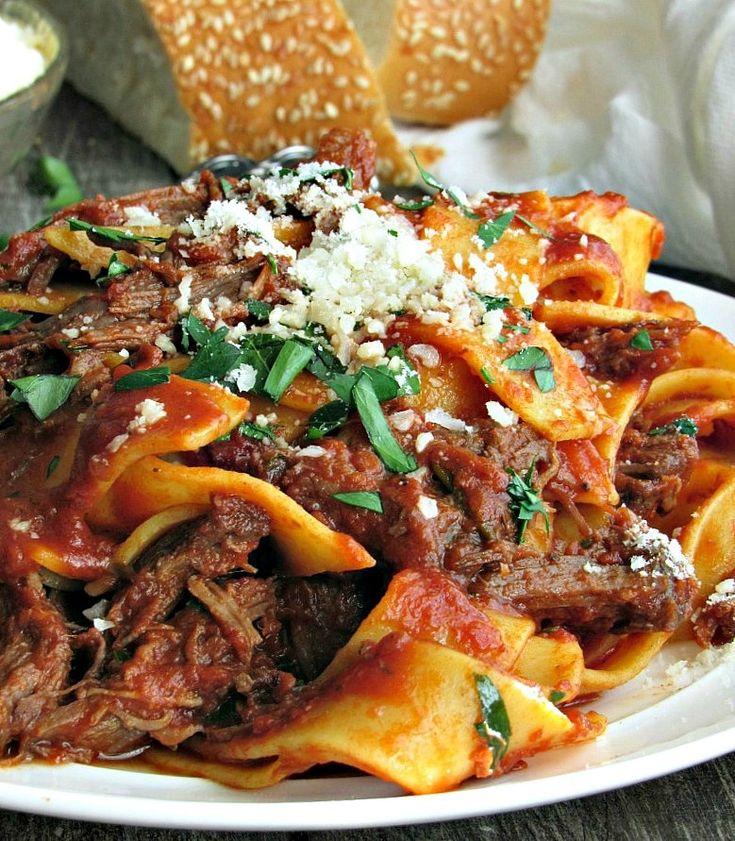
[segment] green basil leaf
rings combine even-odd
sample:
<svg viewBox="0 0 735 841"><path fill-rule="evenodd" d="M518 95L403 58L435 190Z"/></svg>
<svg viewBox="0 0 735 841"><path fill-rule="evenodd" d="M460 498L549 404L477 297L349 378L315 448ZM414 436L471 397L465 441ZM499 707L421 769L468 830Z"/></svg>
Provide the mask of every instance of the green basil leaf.
<svg viewBox="0 0 735 841"><path fill-rule="evenodd" d="M72 171L64 161L48 155L43 155L38 159L37 172L38 179L50 197L43 208L45 213L53 213L71 204L78 202L83 198L83 194Z"/></svg>
<svg viewBox="0 0 735 841"><path fill-rule="evenodd" d="M104 286L109 281L114 278L125 274L131 271L131 268L119 259L117 251L113 253L109 261L106 274L97 277L95 283L99 286Z"/></svg>
<svg viewBox="0 0 735 841"><path fill-rule="evenodd" d="M537 385L542 392L547 392L553 390L556 384L554 378L551 359L545 349L534 346L527 346L504 360L503 364L511 370L526 371L532 371Z"/></svg>
<svg viewBox="0 0 735 841"><path fill-rule="evenodd" d="M376 492L364 491L357 491L353 492L343 492L331 494L333 498L350 506L361 508L382 514L383 510L382 500L380 494Z"/></svg>
<svg viewBox="0 0 735 841"><path fill-rule="evenodd" d="M239 364L249 364L256 372L256 380L252 392L262 394L264 390L264 384L270 372L281 349L285 343L284 339L265 333L252 333L245 336L240 345L241 351Z"/></svg>
<svg viewBox="0 0 735 841"><path fill-rule="evenodd" d="M653 351L654 349L649 332L645 327L636 333L629 342L629 346L636 349L648 351Z"/></svg>
<svg viewBox="0 0 735 841"><path fill-rule="evenodd" d="M691 437L696 437L699 431L699 428L694 420L686 416L675 419L668 424L650 429L648 433L649 436L658 436L676 432Z"/></svg>
<svg viewBox="0 0 735 841"><path fill-rule="evenodd" d="M419 200L403 202L394 201L395 206L400 209L406 211L419 211L425 209L433 204L433 199L427 197Z"/></svg>
<svg viewBox="0 0 735 841"><path fill-rule="evenodd" d="M406 355L404 348L400 345L396 344L388 348L385 355L391 360L399 360L399 362L390 364L387 368L387 372L395 379L398 387L398 392L397 396L406 396L420 394L420 378L418 372L409 361ZM386 366L381 366L381 371Z"/></svg>
<svg viewBox="0 0 735 841"><path fill-rule="evenodd" d="M241 352L240 348L227 341L228 328L223 326L214 333L210 333L207 339L197 352L192 361L181 375L186 379L211 381L216 380L223 380L226 376L241 360Z"/></svg>
<svg viewBox="0 0 735 841"><path fill-rule="evenodd" d="M8 381L15 388L10 397L17 402L27 404L34 415L39 421L43 421L67 401L80 377L74 376L43 374L39 374Z"/></svg>
<svg viewBox="0 0 735 841"><path fill-rule="evenodd" d="M191 339L199 347L203 346L211 338L212 333L201 320L189 312L180 322L182 333L182 343L184 350L188 352L191 346Z"/></svg>
<svg viewBox="0 0 735 841"><path fill-rule="evenodd" d="M30 316L26 314L0 309L0 333L10 331L20 324L29 319Z"/></svg>
<svg viewBox="0 0 735 841"><path fill-rule="evenodd" d="M242 435L261 441L266 439L275 440L276 434L270 426L263 426L250 422L242 422L237 428Z"/></svg>
<svg viewBox="0 0 735 841"><path fill-rule="evenodd" d="M356 376L341 373L337 373L321 378L335 393L340 400L351 405L352 397L352 390L356 381Z"/></svg>
<svg viewBox="0 0 735 841"><path fill-rule="evenodd" d="M510 307L510 299L504 296L491 296L479 293L475 293L476 297L480 300L487 312L500 309L505 309Z"/></svg>
<svg viewBox="0 0 735 841"><path fill-rule="evenodd" d="M342 400L334 400L320 407L310 416L307 431L305 436L307 440L313 440L318 439L329 433L343 426L347 421L349 413L349 407L348 403Z"/></svg>
<svg viewBox="0 0 735 841"><path fill-rule="evenodd" d="M399 385L395 378L385 367L379 368L373 368L365 366L360 369L360 374L363 374L371 380L375 394L381 403L396 398L399 393Z"/></svg>
<svg viewBox="0 0 735 841"><path fill-rule="evenodd" d="M272 308L267 302L256 299L247 299L245 303L248 309L249 314L255 318L258 322L267 322Z"/></svg>
<svg viewBox="0 0 735 841"><path fill-rule="evenodd" d="M94 234L114 242L138 242L165 243L168 239L165 237L134 234L125 230L118 230L114 228L94 225L73 217L68 217L67 221L71 230L79 230Z"/></svg>
<svg viewBox="0 0 735 841"><path fill-rule="evenodd" d="M495 685L487 675L475 674L475 685L479 700L482 718L481 722L475 725L476 730L493 751L492 769L497 768L508 748L511 736L511 726L505 703Z"/></svg>
<svg viewBox="0 0 735 841"><path fill-rule="evenodd" d="M161 366L132 372L121 377L115 382L114 388L115 392L134 390L153 386L170 382L170 369L165 366Z"/></svg>
<svg viewBox="0 0 735 841"><path fill-rule="evenodd" d="M361 371L352 390L352 398L372 446L385 465L394 472L405 473L411 472L417 468L417 464L414 458L402 450L393 435L383 414L370 377Z"/></svg>
<svg viewBox="0 0 735 841"><path fill-rule="evenodd" d="M513 468L505 468L510 477L506 490L510 499L509 508L516 522L517 532L516 537L518 544L522 544L528 523L536 513L540 513L544 517L547 533L550 529L550 522L548 513L539 494L532 483L535 464L535 460L531 464L525 476L521 476Z"/></svg>
<svg viewBox="0 0 735 841"><path fill-rule="evenodd" d="M283 345L263 385L263 391L277 403L287 388L291 384L298 373L302 371L314 356L314 352L312 348L290 338Z"/></svg>
<svg viewBox="0 0 735 841"><path fill-rule="evenodd" d="M493 220L488 220L480 224L477 231L477 235L482 242L484 248L488 249L499 240L510 225L515 217L515 211L506 211L498 216Z"/></svg>

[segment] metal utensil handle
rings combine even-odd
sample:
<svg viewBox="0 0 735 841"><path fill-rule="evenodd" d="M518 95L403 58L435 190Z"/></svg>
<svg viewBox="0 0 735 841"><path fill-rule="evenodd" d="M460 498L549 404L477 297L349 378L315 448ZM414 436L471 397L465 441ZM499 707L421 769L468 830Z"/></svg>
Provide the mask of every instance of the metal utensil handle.
<svg viewBox="0 0 735 841"><path fill-rule="evenodd" d="M222 154L214 156L202 162L185 177L189 178L196 177L204 170L211 170L217 177L228 176L243 178L249 176L268 176L274 167L292 167L302 161L312 158L315 153L315 149L307 145L293 145L279 150L269 157L261 160L235 154Z"/></svg>

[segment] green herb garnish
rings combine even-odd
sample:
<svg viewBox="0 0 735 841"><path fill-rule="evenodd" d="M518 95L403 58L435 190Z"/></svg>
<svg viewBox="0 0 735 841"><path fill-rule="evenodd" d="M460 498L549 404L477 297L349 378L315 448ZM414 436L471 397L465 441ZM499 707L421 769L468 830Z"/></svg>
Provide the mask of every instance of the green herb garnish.
<svg viewBox="0 0 735 841"><path fill-rule="evenodd" d="M0 309L0 333L10 331L20 324L29 319L30 316L26 314Z"/></svg>
<svg viewBox="0 0 735 841"><path fill-rule="evenodd" d="M269 372L262 389L277 403L288 387L314 356L314 351L311 347L290 338L283 344L273 365Z"/></svg>
<svg viewBox="0 0 735 841"><path fill-rule="evenodd" d="M403 202L394 201L395 206L400 209L406 211L419 211L425 209L433 204L433 199L426 197L426 198L418 200Z"/></svg>
<svg viewBox="0 0 735 841"><path fill-rule="evenodd" d="M8 247L10 239L10 235L6 234L0 234L0 251L4 251Z"/></svg>
<svg viewBox="0 0 735 841"><path fill-rule="evenodd" d="M636 349L648 351L653 351L654 349L649 332L645 327L636 333L629 342L629 346Z"/></svg>
<svg viewBox="0 0 735 841"><path fill-rule="evenodd" d="M504 360L503 363L509 370L532 371L537 385L541 392L548 392L554 389L556 385L553 370L552 362L546 350L535 346L527 346Z"/></svg>
<svg viewBox="0 0 735 841"><path fill-rule="evenodd" d="M452 189L445 186L433 175L421 166L413 152L410 153L422 179L426 185L441 192L445 193L467 218L476 219L480 218L479 215L466 206Z"/></svg>
<svg viewBox="0 0 735 841"><path fill-rule="evenodd" d="M49 462L46 472L46 479L50 478L52 474L56 471L60 462L61 458L59 455L54 455Z"/></svg>
<svg viewBox="0 0 735 841"><path fill-rule="evenodd" d="M517 530L516 539L518 544L522 544L527 525L536 513L542 514L544 518L547 532L551 529L548 513L538 493L532 483L535 466L535 459L523 477L512 468L505 468L510 478L506 490L510 498L509 508L516 522Z"/></svg>
<svg viewBox="0 0 735 841"><path fill-rule="evenodd" d="M125 230L119 230L109 227L94 225L74 217L68 217L67 221L71 230L88 232L109 240L113 242L136 242L141 241L155 243L165 243L168 239L165 237L136 234Z"/></svg>
<svg viewBox="0 0 735 841"><path fill-rule="evenodd" d="M491 374L486 367L482 366L480 370L481 375L485 381L489 385L493 385L495 382L494 378Z"/></svg>
<svg viewBox="0 0 735 841"><path fill-rule="evenodd" d="M242 422L237 428L240 433L245 436L257 440L263 440L267 439L271 440L275 440L276 435L273 429L268 426L263 426L250 422Z"/></svg>
<svg viewBox="0 0 735 841"><path fill-rule="evenodd" d="M329 433L343 426L347 421L349 414L349 406L344 400L334 400L320 407L310 416L308 428L305 436L307 440L313 440L318 439Z"/></svg>
<svg viewBox="0 0 735 841"><path fill-rule="evenodd" d="M132 372L121 377L115 382L114 388L115 392L136 390L170 382L170 369L165 366L161 366Z"/></svg>
<svg viewBox="0 0 735 841"><path fill-rule="evenodd" d="M226 177L220 177L219 182L225 199L230 199L234 192L233 186Z"/></svg>
<svg viewBox="0 0 735 841"><path fill-rule="evenodd" d="M352 398L372 446L385 465L394 472L407 473L417 469L417 464L414 458L403 451L394 437L383 414L370 377L361 371L352 390Z"/></svg>
<svg viewBox="0 0 735 841"><path fill-rule="evenodd" d="M113 252L108 264L106 274L99 276L95 281L98 286L104 286L109 281L114 278L125 274L131 271L131 268L119 259L117 252Z"/></svg>
<svg viewBox="0 0 735 841"><path fill-rule="evenodd" d="M44 421L68 399L80 377L74 376L43 374L37 374L9 381L14 388L9 397L19 403L26 403L34 415L39 421Z"/></svg>
<svg viewBox="0 0 735 841"><path fill-rule="evenodd" d="M506 211L498 216L493 220L488 220L480 224L477 231L477 235L482 242L484 248L488 249L498 241L512 222L515 216L515 211Z"/></svg>
<svg viewBox="0 0 735 841"><path fill-rule="evenodd" d="M189 366L185 370L181 375L186 379L210 381L215 380L223 380L226 376L238 363L241 359L241 351L238 347L227 340L228 328L224 326L213 333L207 330L208 337L201 345ZM197 328L197 343L202 334ZM188 324L187 330L191 328L192 324ZM200 321L201 326L207 329Z"/></svg>
<svg viewBox="0 0 735 841"><path fill-rule="evenodd" d="M510 307L510 299L505 296L492 296L479 293L475 293L476 297L480 300L487 312L500 309L505 309Z"/></svg>
<svg viewBox="0 0 735 841"><path fill-rule="evenodd" d="M258 322L267 322L272 308L271 305L266 302L256 299L247 299L245 303L248 309L249 314L255 318Z"/></svg>
<svg viewBox="0 0 735 841"><path fill-rule="evenodd" d="M270 254L266 258L272 274L275 276L279 276L279 268L278 263L274 255Z"/></svg>
<svg viewBox="0 0 735 841"><path fill-rule="evenodd" d="M692 437L696 437L699 431L699 429L695 421L686 416L682 416L663 426L655 427L649 430L648 436L658 436L673 433L677 433Z"/></svg>
<svg viewBox="0 0 735 841"><path fill-rule="evenodd" d="M508 749L511 736L511 727L505 704L499 692L493 682L487 675L474 674L476 689L480 704L482 720L474 726L479 734L493 751L492 770L496 768Z"/></svg>
<svg viewBox="0 0 735 841"><path fill-rule="evenodd" d="M382 514L383 510L382 500L379 493L366 491L356 491L354 492L344 492L331 494L333 498L350 506L361 508Z"/></svg>
<svg viewBox="0 0 735 841"><path fill-rule="evenodd" d="M549 701L553 704L557 704L564 700L566 693L558 690L552 690L549 695Z"/></svg>
<svg viewBox="0 0 735 841"><path fill-rule="evenodd" d="M201 320L189 312L180 322L182 333L182 345L185 351L190 351L192 339L197 346L203 346L211 336L211 332Z"/></svg>
<svg viewBox="0 0 735 841"><path fill-rule="evenodd" d="M83 194L72 171L64 161L48 155L42 155L39 159L36 173L37 179L44 189L50 196L43 209L45 213L53 213L69 205L79 201L83 198Z"/></svg>

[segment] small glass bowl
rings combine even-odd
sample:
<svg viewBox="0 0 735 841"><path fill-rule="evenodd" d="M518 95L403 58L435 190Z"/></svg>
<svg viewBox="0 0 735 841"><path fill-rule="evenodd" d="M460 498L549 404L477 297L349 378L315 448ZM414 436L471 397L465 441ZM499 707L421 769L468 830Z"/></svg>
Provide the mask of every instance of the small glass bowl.
<svg viewBox="0 0 735 841"><path fill-rule="evenodd" d="M31 29L37 37L37 46L45 60L45 71L31 85L0 101L0 175L5 174L29 151L48 108L58 91L65 74L68 58L67 41L64 29L53 17L33 3L25 0L0 0L0 17Z"/></svg>

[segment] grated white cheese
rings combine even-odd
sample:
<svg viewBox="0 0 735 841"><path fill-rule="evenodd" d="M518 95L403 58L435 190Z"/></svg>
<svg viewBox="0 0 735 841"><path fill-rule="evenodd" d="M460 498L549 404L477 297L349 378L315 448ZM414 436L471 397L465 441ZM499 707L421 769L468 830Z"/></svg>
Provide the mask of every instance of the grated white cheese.
<svg viewBox="0 0 735 841"><path fill-rule="evenodd" d="M165 353L173 355L177 353L176 345L173 342L166 334L159 334L154 341L155 346L157 347Z"/></svg>
<svg viewBox="0 0 735 841"><path fill-rule="evenodd" d="M189 303L193 278L193 276L189 274L185 274L178 285L179 295L174 301L174 304L181 315L186 314L190 308Z"/></svg>
<svg viewBox="0 0 735 841"><path fill-rule="evenodd" d="M253 366L243 363L232 369L226 376L225 380L234 384L240 393L248 392L254 387L257 380L257 371Z"/></svg>
<svg viewBox="0 0 735 841"><path fill-rule="evenodd" d="M164 418L167 414L164 404L151 398L147 398L136 405L135 409L138 414L128 423L127 430L130 433L142 432L146 431L148 427L157 423Z"/></svg>
<svg viewBox="0 0 735 841"><path fill-rule="evenodd" d="M706 604L711 605L735 601L735 579L729 578L720 582L715 586L714 591L707 599Z"/></svg>
<svg viewBox="0 0 735 841"><path fill-rule="evenodd" d="M644 576L650 574L655 577L666 574L661 568L665 567L674 577L681 580L695 577L695 571L690 561L684 554L678 541L653 528L642 522L637 522L627 529L624 538L624 545L640 552L630 558L630 568Z"/></svg>
<svg viewBox="0 0 735 841"><path fill-rule="evenodd" d="M424 495L420 495L417 505L417 509L425 519L435 519L438 515L438 505L436 500L430 497Z"/></svg>
<svg viewBox="0 0 735 841"><path fill-rule="evenodd" d="M498 401L491 400L486 402L486 408L489 417L501 427L509 427L518 423L519 417L515 412L499 403Z"/></svg>
<svg viewBox="0 0 735 841"><path fill-rule="evenodd" d="M427 368L435 368L439 366L441 362L441 357L439 351L432 345L417 343L409 347L407 351L409 358L421 364Z"/></svg>
<svg viewBox="0 0 735 841"><path fill-rule="evenodd" d="M434 439L433 433L429 432L422 432L417 435L415 442L415 448L417 453L423 452L426 448Z"/></svg>
<svg viewBox="0 0 735 841"><path fill-rule="evenodd" d="M411 409L393 413L390 417L391 424L396 430L404 432L409 430L417 418L415 412L410 410Z"/></svg>
<svg viewBox="0 0 735 841"><path fill-rule="evenodd" d="M726 664L732 665L735 660L735 641L716 648L709 648L702 650L692 661L680 660L672 664L664 671L670 686L680 690L690 685L718 666ZM722 671L729 681L730 671Z"/></svg>
<svg viewBox="0 0 735 841"><path fill-rule="evenodd" d="M142 204L123 208L127 224L133 226L138 226L142 227L149 226L158 226L162 224L160 217Z"/></svg>
<svg viewBox="0 0 735 841"><path fill-rule="evenodd" d="M519 294L524 304L527 306L534 304L538 298L539 293L538 289L527 274L523 274L519 286Z"/></svg>
<svg viewBox="0 0 735 841"><path fill-rule="evenodd" d="M298 451L298 455L309 458L317 458L322 456L326 454L327 450L323 447L316 445L310 445L303 448Z"/></svg>
<svg viewBox="0 0 735 841"><path fill-rule="evenodd" d="M473 428L462 420L452 416L442 408L428 410L425 414L425 420L452 431L463 431L472 432Z"/></svg>

